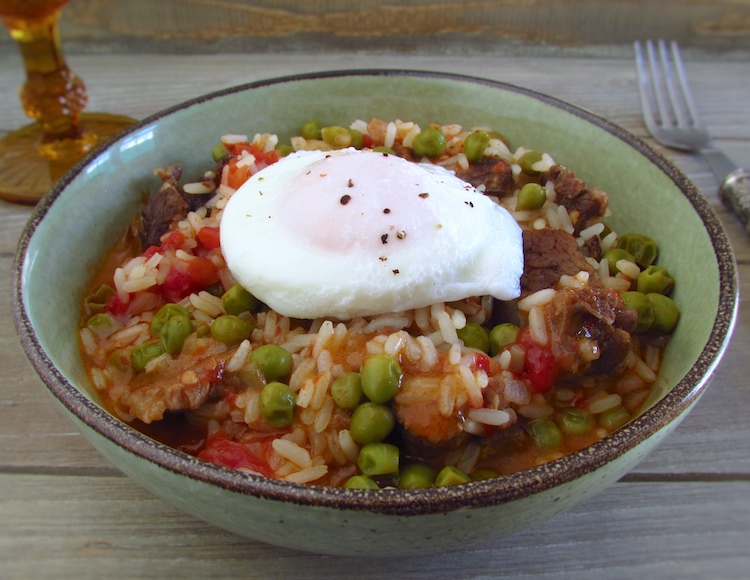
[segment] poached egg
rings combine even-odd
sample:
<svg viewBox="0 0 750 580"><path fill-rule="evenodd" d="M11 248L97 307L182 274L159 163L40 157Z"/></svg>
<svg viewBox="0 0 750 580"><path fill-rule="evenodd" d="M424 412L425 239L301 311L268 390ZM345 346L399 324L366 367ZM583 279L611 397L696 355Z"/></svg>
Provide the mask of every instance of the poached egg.
<svg viewBox="0 0 750 580"><path fill-rule="evenodd" d="M504 301L520 296L520 278L523 271L522 229L505 209L448 170L430 163L416 163L388 154L352 148L334 151L302 151L289 155L255 174L232 195L223 211L220 228L221 246L228 268L239 284L282 316L307 319L325 317L343 319L395 312L487 294Z"/></svg>

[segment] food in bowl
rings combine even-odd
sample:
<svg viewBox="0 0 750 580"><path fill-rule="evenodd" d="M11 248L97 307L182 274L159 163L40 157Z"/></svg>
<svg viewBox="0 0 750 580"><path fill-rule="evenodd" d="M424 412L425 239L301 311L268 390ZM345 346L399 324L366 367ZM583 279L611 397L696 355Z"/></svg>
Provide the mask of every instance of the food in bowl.
<svg viewBox="0 0 750 580"><path fill-rule="evenodd" d="M81 349L92 383L110 411L146 434L197 457L223 466L299 483L367 488L443 486L508 474L554 460L603 438L639 413L658 375L663 349L680 315L669 294L676 283L658 257L655 241L636 233L621 235L607 227L608 197L544 153L510 146L492 129L446 125L421 128L412 122L373 120L344 127L308 123L284 146L274 134L226 135L214 151L215 166L197 180L180 185L182 168L173 166L157 171L163 181L96 275L83 306L79 333ZM393 195L374 198L362 227L346 229L362 202L360 177L367 175L369 198L401 170L408 201ZM327 204L297 205L314 177ZM357 259L366 257L374 264L364 284ZM335 209L350 212L338 221L329 221ZM435 214L420 211L437 200ZM301 255L299 239L308 240ZM322 185L336 175L334 186Z"/></svg>

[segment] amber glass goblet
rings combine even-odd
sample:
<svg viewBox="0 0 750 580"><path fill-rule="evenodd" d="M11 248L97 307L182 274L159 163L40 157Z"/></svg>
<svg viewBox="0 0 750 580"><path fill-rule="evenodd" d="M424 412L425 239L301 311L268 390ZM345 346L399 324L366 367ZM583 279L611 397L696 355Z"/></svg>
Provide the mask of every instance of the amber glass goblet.
<svg viewBox="0 0 750 580"><path fill-rule="evenodd" d="M106 141L134 122L130 117L100 113L82 113L88 101L84 82L67 67L61 47L58 31L58 23L61 11L68 0L0 0L0 17L19 47L26 73L26 82L20 87L20 99L24 110L35 122L12 132L0 139L0 198L8 201L35 204L63 174L98 144Z"/></svg>

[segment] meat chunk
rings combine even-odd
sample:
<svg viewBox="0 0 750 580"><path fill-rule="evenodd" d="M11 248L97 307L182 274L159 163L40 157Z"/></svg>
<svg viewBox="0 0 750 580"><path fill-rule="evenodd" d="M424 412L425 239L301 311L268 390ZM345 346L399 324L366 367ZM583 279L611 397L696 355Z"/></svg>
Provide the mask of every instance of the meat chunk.
<svg viewBox="0 0 750 580"><path fill-rule="evenodd" d="M456 168L456 176L478 188L484 186L483 192L488 195L493 195L499 197L504 197L512 195L516 188L516 183L510 166L499 159L488 157L484 157L476 162L472 162L466 169L460 168Z"/></svg>
<svg viewBox="0 0 750 580"><path fill-rule="evenodd" d="M193 211L206 203L213 193L203 194L186 194L178 184L182 174L182 168L178 164L162 168L156 171L157 176L162 180L162 184L150 197L141 213L140 230L141 243L144 248L154 245L159 245L161 236L169 230L171 225L185 218L189 212ZM213 189L217 187L220 181L223 165L228 161L228 157L220 160L214 170L205 176L213 183Z"/></svg>
<svg viewBox="0 0 750 580"><path fill-rule="evenodd" d="M120 403L129 414L148 424L162 419L166 411L181 411L198 409L209 399L219 395L223 386L215 377L220 376L224 363L224 357L220 359L213 355L209 355L204 358L196 360L187 370L183 361L175 360L164 363L162 368L138 375L131 383L131 391L122 397Z"/></svg>
<svg viewBox="0 0 750 580"><path fill-rule="evenodd" d="M576 177L575 173L566 169L560 165L554 165L545 173L541 177L542 183L549 181L553 183L556 196L556 203L566 208L573 224L576 234L601 219L605 214L608 207L608 198L606 194L594 187L589 188L584 181Z"/></svg>
<svg viewBox="0 0 750 580"><path fill-rule="evenodd" d="M630 348L631 336L637 321L637 313L625 305L616 291L602 288L563 288L555 293L553 300L546 306L545 315L551 335L550 339L556 361L563 370L576 374L607 374L619 371Z"/></svg>
<svg viewBox="0 0 750 580"><path fill-rule="evenodd" d="M563 274L573 276L583 271L593 274L593 269L581 252L574 237L564 231L543 229L545 230L524 230L523 235L524 270L521 280L522 296L535 292L542 289L555 287Z"/></svg>

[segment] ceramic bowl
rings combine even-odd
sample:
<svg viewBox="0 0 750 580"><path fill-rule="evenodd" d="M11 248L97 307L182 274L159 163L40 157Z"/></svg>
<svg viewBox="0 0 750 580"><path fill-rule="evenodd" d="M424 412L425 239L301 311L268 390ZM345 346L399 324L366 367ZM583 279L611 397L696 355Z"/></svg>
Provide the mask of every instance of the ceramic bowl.
<svg viewBox="0 0 750 580"><path fill-rule="evenodd" d="M117 467L159 497L215 525L264 542L314 552L336 554L394 554L454 549L514 532L568 508L603 489L629 471L676 427L706 388L727 344L735 318L738 296L736 272L728 240L710 206L682 173L638 139L603 119L563 102L521 88L474 78L422 72L365 70L319 73L253 83L195 99L141 121L73 169L38 206L21 239L15 267L14 312L20 339L34 367L64 412L96 448ZM142 192L154 188L152 169L177 162L201 172L207 154L221 135L230 132L273 132L288 140L303 122L314 116L331 125L359 118L409 119L424 125L433 122L499 127L511 142L551 152L557 161L575 170L578 176L609 193L615 230L637 230L659 240L661 256L680 283L673 296L684 316L668 346L654 396L647 410L619 431L583 450L543 466L496 479L457 486L415 491L384 490L379 493L285 483L236 472L203 462L142 435L104 411L87 379L75 339L82 295L95 268L141 204Z"/></svg>

